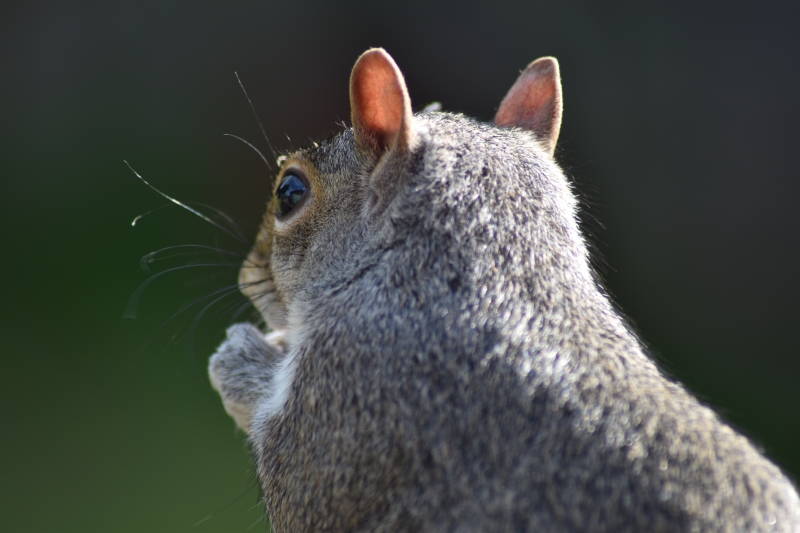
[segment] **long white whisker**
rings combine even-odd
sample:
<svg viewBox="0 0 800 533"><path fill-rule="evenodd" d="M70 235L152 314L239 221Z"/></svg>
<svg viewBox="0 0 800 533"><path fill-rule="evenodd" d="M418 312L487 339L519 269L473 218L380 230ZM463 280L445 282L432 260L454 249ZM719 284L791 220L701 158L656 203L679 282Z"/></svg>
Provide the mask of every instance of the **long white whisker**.
<svg viewBox="0 0 800 533"><path fill-rule="evenodd" d="M268 161L262 153L253 144L242 138L236 135L227 133L222 135L234 138L244 143L254 150L258 154L268 167L271 172L272 168Z"/></svg>
<svg viewBox="0 0 800 533"><path fill-rule="evenodd" d="M239 77L237 72L234 72L238 82L252 110L263 135L271 152L273 157L276 157L276 153L270 142L263 126L252 102ZM267 162L268 168L272 168Z"/></svg>
<svg viewBox="0 0 800 533"><path fill-rule="evenodd" d="M186 268L205 267L236 266L231 264L209 263L199 263L201 264L189 265L185 265L168 269L153 275L142 283L134 292L130 298L125 308L123 315L124 318L128 318L135 319L138 302L144 290L154 281L158 278L168 273Z"/></svg>
<svg viewBox="0 0 800 533"><path fill-rule="evenodd" d="M185 209L211 224L243 244L248 244L244 240L216 222L194 209L174 198L156 188L144 179L139 173L135 171L129 163L125 160L124 162L128 167L143 183L166 199ZM140 217L136 217L132 223L133 226Z"/></svg>

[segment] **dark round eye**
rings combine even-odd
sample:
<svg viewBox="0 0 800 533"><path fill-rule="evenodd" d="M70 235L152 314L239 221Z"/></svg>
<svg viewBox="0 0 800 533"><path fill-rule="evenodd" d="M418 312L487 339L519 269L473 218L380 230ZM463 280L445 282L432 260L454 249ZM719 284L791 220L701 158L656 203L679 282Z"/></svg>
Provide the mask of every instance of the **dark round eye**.
<svg viewBox="0 0 800 533"><path fill-rule="evenodd" d="M301 178L294 174L286 174L283 178L276 192L276 202L277 214L279 217L284 216L293 210L302 199L307 191L307 187Z"/></svg>

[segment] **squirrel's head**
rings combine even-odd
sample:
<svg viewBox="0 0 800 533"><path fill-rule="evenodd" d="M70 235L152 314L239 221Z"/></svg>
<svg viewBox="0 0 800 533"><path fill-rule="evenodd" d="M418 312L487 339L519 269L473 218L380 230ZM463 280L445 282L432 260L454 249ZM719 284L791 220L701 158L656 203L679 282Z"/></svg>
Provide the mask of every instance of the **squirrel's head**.
<svg viewBox="0 0 800 533"><path fill-rule="evenodd" d="M282 158L271 201L255 244L240 273L240 286L272 329L284 329L293 322L292 315L309 300L304 295L335 291L344 279L351 279L370 265L387 246L364 246L387 238L386 214L400 190L408 185L407 175L420 172L425 145L433 136L423 115L414 116L403 76L392 58L383 49L370 49L357 60L350 78L350 94L352 127L327 141ZM554 58L545 57L532 62L521 75L500 105L494 121L496 126L523 129L534 134L540 153L552 156L560 128L562 108L561 89L558 65Z"/></svg>

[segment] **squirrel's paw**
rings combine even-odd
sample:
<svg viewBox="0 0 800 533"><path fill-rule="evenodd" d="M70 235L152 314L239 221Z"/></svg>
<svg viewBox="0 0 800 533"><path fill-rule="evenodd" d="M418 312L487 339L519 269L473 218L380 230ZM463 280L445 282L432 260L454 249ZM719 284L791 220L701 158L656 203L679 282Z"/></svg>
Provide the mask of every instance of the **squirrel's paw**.
<svg viewBox="0 0 800 533"><path fill-rule="evenodd" d="M274 332L266 336L252 324L242 323L229 327L226 333L227 337L211 358L209 364L209 374L212 385L221 395L225 409L241 429L249 434L253 412L258 404L271 393L273 379L277 365L283 358L286 352L283 332Z"/></svg>

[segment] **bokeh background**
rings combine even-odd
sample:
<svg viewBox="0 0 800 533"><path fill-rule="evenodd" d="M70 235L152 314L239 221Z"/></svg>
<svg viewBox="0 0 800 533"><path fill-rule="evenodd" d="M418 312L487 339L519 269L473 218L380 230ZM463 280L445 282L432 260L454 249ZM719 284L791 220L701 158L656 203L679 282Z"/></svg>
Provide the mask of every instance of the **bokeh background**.
<svg viewBox="0 0 800 533"><path fill-rule="evenodd" d="M154 280L142 294L136 320L122 318L127 300L147 277L138 259L170 244L206 244L241 253L248 247L176 206L160 209L131 226L133 218L167 203L124 166L125 159L154 186L183 201L206 203L231 215L251 240L266 202L269 171L254 151L224 133L236 134L269 152L233 73L238 72L277 151L282 152L329 134L348 118L348 73L358 54L371 46L385 46L403 68L416 108L432 102L488 120L522 68L539 55L557 55L562 67L566 111L557 155L589 205L587 225L606 264L606 283L663 366L753 439L795 479L800 475L800 170L800 5L796 2L666 2L524 1L378 2L344 1L181 2L141 0L133 2L4 2L0 12L0 216L2 227L0 365L0 530L12 532L86 531L265 531L245 443L208 384L204 365L244 299L203 300L179 314L181 308L236 281L234 267L196 267L172 271ZM223 255L177 256L165 251L150 266L153 274L186 264L231 261Z"/></svg>

